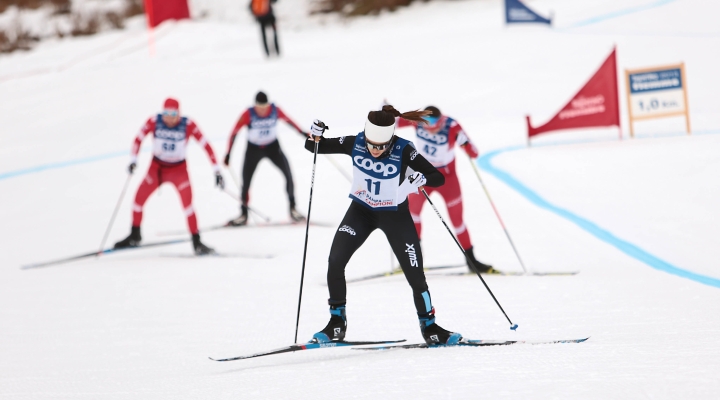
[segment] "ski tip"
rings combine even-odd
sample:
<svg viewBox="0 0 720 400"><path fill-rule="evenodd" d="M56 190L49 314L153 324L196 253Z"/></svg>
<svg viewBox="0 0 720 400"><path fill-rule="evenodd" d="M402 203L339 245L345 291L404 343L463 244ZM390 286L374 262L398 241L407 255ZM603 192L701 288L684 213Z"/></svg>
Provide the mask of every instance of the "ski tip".
<svg viewBox="0 0 720 400"><path fill-rule="evenodd" d="M518 327L518 324L515 324L511 326L510 329L514 331L516 331Z"/></svg>

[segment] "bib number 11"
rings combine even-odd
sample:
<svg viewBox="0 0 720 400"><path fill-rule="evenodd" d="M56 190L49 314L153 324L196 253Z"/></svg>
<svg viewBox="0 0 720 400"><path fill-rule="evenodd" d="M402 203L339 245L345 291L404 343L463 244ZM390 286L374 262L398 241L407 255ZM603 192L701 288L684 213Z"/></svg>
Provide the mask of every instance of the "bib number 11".
<svg viewBox="0 0 720 400"><path fill-rule="evenodd" d="M372 193L373 193L372 187L374 186L374 193L375 195L379 195L381 182L379 181L373 181L370 179L364 179L367 184L367 190Z"/></svg>

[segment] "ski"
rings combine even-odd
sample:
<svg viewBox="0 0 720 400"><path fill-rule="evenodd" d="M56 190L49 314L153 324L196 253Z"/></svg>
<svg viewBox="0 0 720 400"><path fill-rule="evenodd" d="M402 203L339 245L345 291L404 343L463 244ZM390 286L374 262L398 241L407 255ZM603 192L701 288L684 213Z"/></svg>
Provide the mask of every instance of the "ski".
<svg viewBox="0 0 720 400"><path fill-rule="evenodd" d="M242 229L255 228L278 227L301 226L305 226L306 222L304 221L295 222L287 221L276 221L272 222L264 222L239 226L233 226L228 224L216 225L199 229L203 232L214 231L225 229ZM337 226L336 224L321 222L314 222L310 221L310 226L329 228L333 228ZM184 234L188 231L181 231L162 231L157 233L158 236L171 236Z"/></svg>
<svg viewBox="0 0 720 400"><path fill-rule="evenodd" d="M277 256L273 254L259 254L237 253L219 253L215 252L215 253L203 255L187 254L182 254L164 253L159 255L159 257L174 258L236 258L259 259L271 259Z"/></svg>
<svg viewBox="0 0 720 400"><path fill-rule="evenodd" d="M215 358L209 357L210 360L222 362L253 358L298 351L318 349L342 347L350 347L372 345L384 345L404 342L407 340L403 339L401 340L377 341L335 341L324 343L310 342L302 344L296 344L268 351L247 355L228 358Z"/></svg>
<svg viewBox="0 0 720 400"><path fill-rule="evenodd" d="M392 276L404 273L400 267L397 267L391 271L386 272L382 273L373 274L361 277L346 280L346 283L351 283L358 282L375 279L379 278ZM445 269L456 268L459 266L437 266L435 267L428 267L424 268L424 271L428 271L440 269Z"/></svg>
<svg viewBox="0 0 720 400"><path fill-rule="evenodd" d="M507 272L501 271L497 271L492 273L485 273L482 275L490 276L494 275L501 276L571 276L575 275L579 273L579 271L572 271L550 272L534 272L530 271L526 272L517 271ZM453 276L464 276L462 275L476 276L475 272L466 271L461 272L450 272L434 274L432 275Z"/></svg>
<svg viewBox="0 0 720 400"><path fill-rule="evenodd" d="M513 276L570 276L578 274L579 271L542 272L526 272L514 271L508 272L495 270L495 272L483 274L484 275ZM397 267L391 271L384 272L346 280L346 283L352 283L387 277L402 274L403 272L400 267ZM425 267L423 271L430 272L440 270L460 268L467 268L466 264L461 264L459 265L446 265ZM468 275L476 276L475 272L465 271L460 272L449 272L434 274L433 275L455 276Z"/></svg>
<svg viewBox="0 0 720 400"><path fill-rule="evenodd" d="M549 344L557 344L580 343L587 341L589 337L584 338L561 340L537 341L509 340L485 340L461 339L460 342L454 345L429 345L425 343L421 343L398 345L393 345L393 344L377 346L358 348L355 350L379 350L402 349L427 348L461 347L502 346L520 344L538 345Z"/></svg>
<svg viewBox="0 0 720 400"><path fill-rule="evenodd" d="M123 251L146 248L167 245L182 243L190 241L190 239L177 239L173 240L169 240L144 244L137 246L118 249L110 248L100 251L96 251L75 256L44 262L25 265L20 267L22 269L29 269L45 267L57 265L69 262L100 255Z"/></svg>

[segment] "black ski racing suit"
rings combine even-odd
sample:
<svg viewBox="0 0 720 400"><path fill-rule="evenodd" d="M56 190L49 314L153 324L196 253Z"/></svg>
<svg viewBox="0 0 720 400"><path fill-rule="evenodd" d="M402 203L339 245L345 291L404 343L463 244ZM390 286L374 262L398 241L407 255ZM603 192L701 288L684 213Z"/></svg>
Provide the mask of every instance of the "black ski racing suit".
<svg viewBox="0 0 720 400"><path fill-rule="evenodd" d="M356 201L352 201L334 237L328 261L327 282L330 296L329 305L344 305L346 301L346 291L345 268L351 257L375 229L380 229L385 234L396 257L413 292L413 299L419 316L427 316L426 301L430 301L428 288L423 269L423 261L419 238L409 211L407 199L398 205L397 211L380 211L374 210ZM442 174L410 145L403 149L401 164L400 185L404 181L408 165L412 170L421 172L426 178L426 186L437 187L444 184L445 178ZM354 135L341 138L321 138L318 147L318 154L344 154L351 155L356 137ZM314 142L310 138L305 144L305 149L314 152ZM416 266L411 266L413 257L416 261ZM424 292L429 299L423 298Z"/></svg>

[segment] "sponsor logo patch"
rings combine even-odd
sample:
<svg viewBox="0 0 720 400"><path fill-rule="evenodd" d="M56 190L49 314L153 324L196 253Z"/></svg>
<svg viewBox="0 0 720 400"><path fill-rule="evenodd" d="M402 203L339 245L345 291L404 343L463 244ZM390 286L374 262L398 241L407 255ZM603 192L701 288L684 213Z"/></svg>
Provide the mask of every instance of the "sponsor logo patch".
<svg viewBox="0 0 720 400"><path fill-rule="evenodd" d="M409 260L412 267L418 267L418 264L416 252L414 248L414 244L407 244L406 242L406 248L405 252L408 253Z"/></svg>
<svg viewBox="0 0 720 400"><path fill-rule="evenodd" d="M341 232L346 232L353 236L357 235L353 228L347 225L342 225L344 226L340 227L338 231Z"/></svg>
<svg viewBox="0 0 720 400"><path fill-rule="evenodd" d="M377 173L381 173L385 176L392 175L398 172L398 168L394 165L390 164L386 164L382 162L374 162L373 160L358 155L353 158L354 162L356 166L363 169Z"/></svg>

